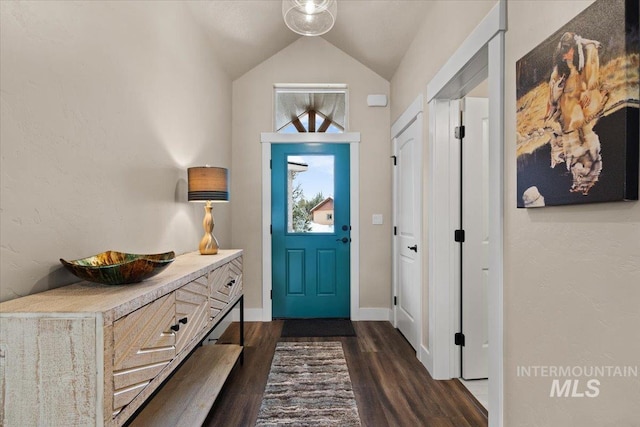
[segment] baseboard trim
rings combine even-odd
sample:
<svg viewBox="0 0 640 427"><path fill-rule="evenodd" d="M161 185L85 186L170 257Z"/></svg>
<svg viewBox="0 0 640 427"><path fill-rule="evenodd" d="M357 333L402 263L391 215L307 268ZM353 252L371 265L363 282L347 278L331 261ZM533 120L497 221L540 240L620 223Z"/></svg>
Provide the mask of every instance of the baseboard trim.
<svg viewBox="0 0 640 427"><path fill-rule="evenodd" d="M352 320L367 321L390 321L392 312L389 308L360 308L358 318ZM265 321L263 315L263 308L245 308L244 313L244 320L250 322L261 322ZM235 308L232 312L232 317L233 321L239 321L240 318L239 313L239 309Z"/></svg>
<svg viewBox="0 0 640 427"><path fill-rule="evenodd" d="M419 361L423 364L429 373L429 374L433 376L433 358L431 353L422 343L420 346L418 357Z"/></svg>

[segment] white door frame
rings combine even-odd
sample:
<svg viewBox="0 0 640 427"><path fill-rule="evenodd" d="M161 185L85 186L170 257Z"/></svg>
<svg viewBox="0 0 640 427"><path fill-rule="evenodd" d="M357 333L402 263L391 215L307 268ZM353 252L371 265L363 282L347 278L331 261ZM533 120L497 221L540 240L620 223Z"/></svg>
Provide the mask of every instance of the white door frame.
<svg viewBox="0 0 640 427"><path fill-rule="evenodd" d="M272 321L272 302L271 298L272 282L272 252L270 228L271 224L271 170L270 166L271 154L271 144L282 143L349 143L350 147L350 214L351 228L350 263L350 315L352 320L360 320L359 293L360 289L359 276L359 154L360 132L352 132L337 134L314 133L285 134L270 132L261 133L262 153L262 260L262 321Z"/></svg>
<svg viewBox="0 0 640 427"><path fill-rule="evenodd" d="M416 120L419 127L417 140L420 174L419 186L418 191L422 194L423 172L422 154L423 138L423 122L424 98L421 93L407 109L394 123L391 128L391 134L394 156L398 155L397 137L409 126ZM419 207L419 211L415 213L418 220L418 229L416 235L416 243L419 249L419 254L416 261L419 269L418 278L418 296L419 300L418 309L416 316L418 340L416 350L419 359L421 359L420 352L423 330L422 304L423 288L422 270L424 248L422 238L423 210L422 212L422 202ZM398 295L398 250L397 235L392 240L392 283L394 295ZM394 227L398 222L398 214L397 210L398 196L398 172L397 168L393 168L393 204L392 209L393 220ZM397 313L398 305L393 305L393 324L396 329L398 327L397 318Z"/></svg>
<svg viewBox="0 0 640 427"><path fill-rule="evenodd" d="M455 320L453 315L455 300L452 288L455 283L453 232L455 225L450 223L450 198L456 196L458 190L451 187L448 167L453 139L452 130L449 125L449 101L463 97L474 87L488 77L489 93L489 132L490 136L489 159L490 168L489 183L489 206L490 216L489 233L491 244L489 258L489 427L503 427L503 220L504 166L503 162L504 140L504 33L506 29L506 0L500 0L427 85L427 100L429 107L429 318L429 348L432 352L431 375L437 379L452 379L451 356L456 350L453 340Z"/></svg>

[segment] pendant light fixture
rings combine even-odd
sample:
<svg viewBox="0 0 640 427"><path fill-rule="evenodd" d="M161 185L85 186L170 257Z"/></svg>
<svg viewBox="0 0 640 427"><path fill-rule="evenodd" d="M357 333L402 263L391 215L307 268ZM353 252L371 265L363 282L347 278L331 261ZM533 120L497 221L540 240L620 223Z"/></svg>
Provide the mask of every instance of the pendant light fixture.
<svg viewBox="0 0 640 427"><path fill-rule="evenodd" d="M337 15L337 0L283 0L282 5L282 10L284 21L289 28L296 33L306 36L319 36L325 34L332 28L335 23Z"/></svg>

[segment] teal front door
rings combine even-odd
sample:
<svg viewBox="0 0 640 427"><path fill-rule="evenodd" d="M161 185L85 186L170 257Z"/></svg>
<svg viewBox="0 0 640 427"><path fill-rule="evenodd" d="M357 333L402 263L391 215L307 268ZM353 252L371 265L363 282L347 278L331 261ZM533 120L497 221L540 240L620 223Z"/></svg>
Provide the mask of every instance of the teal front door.
<svg viewBox="0 0 640 427"><path fill-rule="evenodd" d="M350 318L350 175L349 144L315 144L272 144L272 153L272 301L274 318Z"/></svg>

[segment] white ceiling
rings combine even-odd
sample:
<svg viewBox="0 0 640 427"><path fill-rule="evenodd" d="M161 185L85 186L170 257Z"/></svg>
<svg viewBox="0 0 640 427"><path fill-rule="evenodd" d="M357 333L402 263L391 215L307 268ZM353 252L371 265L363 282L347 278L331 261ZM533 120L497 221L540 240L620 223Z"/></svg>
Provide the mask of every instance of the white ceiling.
<svg viewBox="0 0 640 427"><path fill-rule="evenodd" d="M429 11L431 1L427 0L338 0L337 20L334 28L322 37L389 81ZM282 0L209 0L205 1L193 1L188 3L190 10L209 36L214 51L222 61L231 78L236 79L260 63L301 37L287 28L282 19Z"/></svg>

